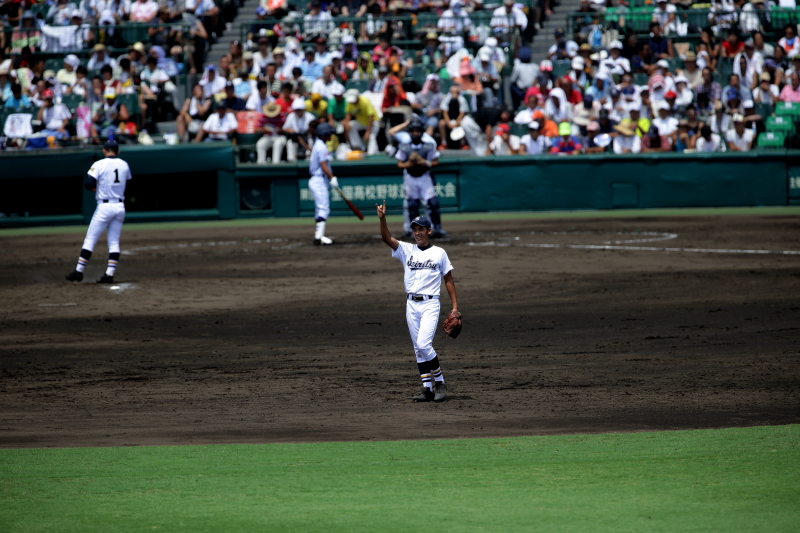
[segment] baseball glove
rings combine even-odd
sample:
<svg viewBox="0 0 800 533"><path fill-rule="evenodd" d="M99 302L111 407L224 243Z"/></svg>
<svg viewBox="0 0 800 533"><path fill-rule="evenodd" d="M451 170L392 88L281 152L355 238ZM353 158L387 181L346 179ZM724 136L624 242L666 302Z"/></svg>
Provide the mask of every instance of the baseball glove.
<svg viewBox="0 0 800 533"><path fill-rule="evenodd" d="M442 327L448 336L455 338L461 333L462 327L461 313L457 311L451 311L444 321Z"/></svg>
<svg viewBox="0 0 800 533"><path fill-rule="evenodd" d="M430 168L429 164L426 159L421 156L418 152L414 151L409 155L408 162L412 164L407 170L409 174L413 177L420 177L426 173Z"/></svg>

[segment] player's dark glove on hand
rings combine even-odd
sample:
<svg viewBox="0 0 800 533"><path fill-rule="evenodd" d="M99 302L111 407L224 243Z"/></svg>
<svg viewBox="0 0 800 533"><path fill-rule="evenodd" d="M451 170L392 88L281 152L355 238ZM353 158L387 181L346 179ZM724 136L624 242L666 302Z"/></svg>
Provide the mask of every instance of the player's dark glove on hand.
<svg viewBox="0 0 800 533"><path fill-rule="evenodd" d="M448 336L455 338L461 333L462 327L461 313L453 309L443 322L442 327Z"/></svg>
<svg viewBox="0 0 800 533"><path fill-rule="evenodd" d="M412 164L407 170L409 174L413 177L420 177L424 174L430 169L430 165L428 161L415 151L409 155L408 162Z"/></svg>

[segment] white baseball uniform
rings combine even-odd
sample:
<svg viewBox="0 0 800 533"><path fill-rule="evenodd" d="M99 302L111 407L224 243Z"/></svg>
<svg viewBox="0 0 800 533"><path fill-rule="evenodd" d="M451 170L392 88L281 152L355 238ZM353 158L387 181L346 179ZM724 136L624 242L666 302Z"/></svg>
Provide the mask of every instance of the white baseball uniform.
<svg viewBox="0 0 800 533"><path fill-rule="evenodd" d="M314 142L309 160L309 169L311 176L309 180L309 189L312 194L315 204L315 216L318 222L326 220L330 213L330 187L328 178L322 169L321 162L328 162L329 168L331 159L325 142L318 138Z"/></svg>
<svg viewBox="0 0 800 533"><path fill-rule="evenodd" d="M406 318L416 357L418 363L432 361L437 355L432 344L439 318L440 308L440 292L442 279L453 267L444 249L431 245L422 250L415 244L400 242L398 248L392 252L392 257L399 259L404 266L404 283L407 301Z"/></svg>
<svg viewBox="0 0 800 533"><path fill-rule="evenodd" d="M87 174L97 180L96 193L97 207L93 216L82 248L91 252L103 231L107 230L107 236L109 253L120 253L119 241L122 227L125 217L124 197L127 181L132 178L129 166L126 162L116 157L109 157L94 163Z"/></svg>

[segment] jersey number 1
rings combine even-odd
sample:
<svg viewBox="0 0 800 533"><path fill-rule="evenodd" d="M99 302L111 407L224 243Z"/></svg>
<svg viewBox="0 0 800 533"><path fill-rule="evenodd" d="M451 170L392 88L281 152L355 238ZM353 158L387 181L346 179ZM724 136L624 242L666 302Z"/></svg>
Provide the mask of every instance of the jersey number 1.
<svg viewBox="0 0 800 533"><path fill-rule="evenodd" d="M115 175L115 179L114 183L120 183L119 177L118 174L118 169L115 169L114 171Z"/></svg>

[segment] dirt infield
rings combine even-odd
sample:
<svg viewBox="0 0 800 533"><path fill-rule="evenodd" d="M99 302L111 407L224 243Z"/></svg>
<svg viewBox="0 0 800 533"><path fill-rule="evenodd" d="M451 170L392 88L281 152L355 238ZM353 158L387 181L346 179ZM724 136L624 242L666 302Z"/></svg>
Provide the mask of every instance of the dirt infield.
<svg viewBox="0 0 800 533"><path fill-rule="evenodd" d="M74 267L82 233L0 238L0 447L86 446L470 437L741 426L800 422L800 256L756 251L800 251L800 219L788 215L619 219L510 220L450 223L451 239L442 243L452 259L466 329L456 341L438 334L435 341L451 396L444 404L413 404L408 398L420 386L405 322L401 267L377 237L377 219L329 227L340 243L324 250L310 245L311 225L153 231L125 226L118 289L90 284L68 284L62 277ZM105 246L100 245L86 273L95 280L104 268Z"/></svg>

